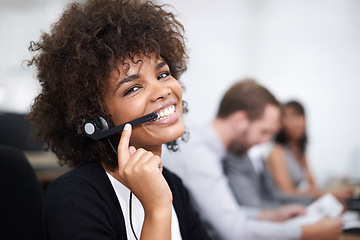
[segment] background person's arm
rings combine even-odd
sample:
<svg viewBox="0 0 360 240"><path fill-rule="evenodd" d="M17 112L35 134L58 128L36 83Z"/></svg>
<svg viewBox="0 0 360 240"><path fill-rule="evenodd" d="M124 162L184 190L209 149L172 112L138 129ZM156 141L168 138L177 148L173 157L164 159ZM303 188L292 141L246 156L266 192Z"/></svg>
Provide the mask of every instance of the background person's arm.
<svg viewBox="0 0 360 240"><path fill-rule="evenodd" d="M310 240L314 239L319 240L337 240L339 239L342 232L342 224L340 219L336 219L324 218L318 222L312 225L303 226L302 229L302 233L301 240Z"/></svg>
<svg viewBox="0 0 360 240"><path fill-rule="evenodd" d="M268 163L269 170L270 170L275 183L278 187L281 190L286 193L290 195L297 195L298 193L296 187L292 182L288 172L286 166L284 151L283 147L280 146L276 144L269 155L267 163Z"/></svg>
<svg viewBox="0 0 360 240"><path fill-rule="evenodd" d="M317 188L317 187L312 174L310 170L308 165L306 156L304 156L304 165L307 176L308 181L310 185L310 189L306 192L317 198L320 197L328 192L332 193L339 201L343 202L347 199L353 197L354 192L354 188L349 186L343 186L338 188L332 189L324 190Z"/></svg>
<svg viewBox="0 0 360 240"><path fill-rule="evenodd" d="M286 226L281 223L258 220L259 212L244 207L238 204L229 186L227 179L222 170L221 160L215 158L217 157L209 153L209 149L204 146L196 146L189 151L182 147L182 158L174 165L179 164L184 168L181 176L184 183L188 189L203 219L219 234L221 239L233 240L244 239L250 240L263 239L283 240L290 239L300 239L301 229L299 226Z"/></svg>

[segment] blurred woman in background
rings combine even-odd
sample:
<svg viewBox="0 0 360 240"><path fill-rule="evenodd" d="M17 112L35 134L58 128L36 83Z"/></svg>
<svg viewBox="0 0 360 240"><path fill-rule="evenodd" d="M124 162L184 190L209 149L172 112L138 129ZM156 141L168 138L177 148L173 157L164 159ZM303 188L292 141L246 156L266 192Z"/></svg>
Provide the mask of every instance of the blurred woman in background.
<svg viewBox="0 0 360 240"><path fill-rule="evenodd" d="M275 144L269 156L268 162L268 166L273 176L274 181L281 190L290 195L304 195L316 198L325 193L316 186L312 173L309 168L307 160L306 151L307 142L306 127L305 110L301 103L294 101L290 101L282 106L282 128L276 136L275 139ZM342 188L331 191L339 200L343 200L352 197L353 191L351 188Z"/></svg>

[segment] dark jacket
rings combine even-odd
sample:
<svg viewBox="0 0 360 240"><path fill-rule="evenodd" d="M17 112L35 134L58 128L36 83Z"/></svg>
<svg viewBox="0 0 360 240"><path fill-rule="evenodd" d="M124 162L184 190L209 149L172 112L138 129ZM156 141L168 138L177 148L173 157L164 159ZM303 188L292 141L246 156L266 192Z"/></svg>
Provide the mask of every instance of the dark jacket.
<svg viewBox="0 0 360 240"><path fill-rule="evenodd" d="M48 188L45 194L44 205L44 233L45 239L96 239L100 239L104 240L109 239L123 240L127 239L125 223L122 211L118 199L110 181L107 176L101 164L97 162L84 165L65 174L53 182ZM163 174L168 183L173 195L173 205L178 217L181 233L183 240L194 240L209 239L199 219L198 215L191 206L188 194L180 179L165 168Z"/></svg>

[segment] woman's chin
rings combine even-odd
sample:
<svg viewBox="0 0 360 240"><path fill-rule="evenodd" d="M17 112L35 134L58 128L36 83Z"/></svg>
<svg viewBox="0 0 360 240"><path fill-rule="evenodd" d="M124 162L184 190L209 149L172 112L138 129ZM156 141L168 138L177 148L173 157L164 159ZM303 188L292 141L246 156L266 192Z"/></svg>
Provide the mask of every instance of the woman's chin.
<svg viewBox="0 0 360 240"><path fill-rule="evenodd" d="M181 137L181 135L182 137L185 131L185 128L184 128L181 130L171 132L170 131L166 137L165 135L165 137L167 141L165 142L171 142Z"/></svg>
<svg viewBox="0 0 360 240"><path fill-rule="evenodd" d="M183 135L185 131L185 127L182 121L179 121L178 123L166 129L166 131L163 137L166 139L165 143L170 142L171 142L179 138Z"/></svg>

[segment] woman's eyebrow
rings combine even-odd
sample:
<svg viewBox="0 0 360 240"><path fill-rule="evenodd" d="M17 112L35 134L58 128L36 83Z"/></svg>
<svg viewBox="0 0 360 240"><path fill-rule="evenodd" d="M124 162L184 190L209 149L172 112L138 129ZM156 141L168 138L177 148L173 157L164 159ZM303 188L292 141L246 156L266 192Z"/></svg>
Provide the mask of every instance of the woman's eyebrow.
<svg viewBox="0 0 360 240"><path fill-rule="evenodd" d="M161 62L156 66L156 70L158 70L164 66L168 64L164 61L162 62Z"/></svg>
<svg viewBox="0 0 360 240"><path fill-rule="evenodd" d="M117 83L115 91L116 92L119 87L123 84L134 80L140 77L138 76L140 75L135 74L133 75L131 75L123 79Z"/></svg>

